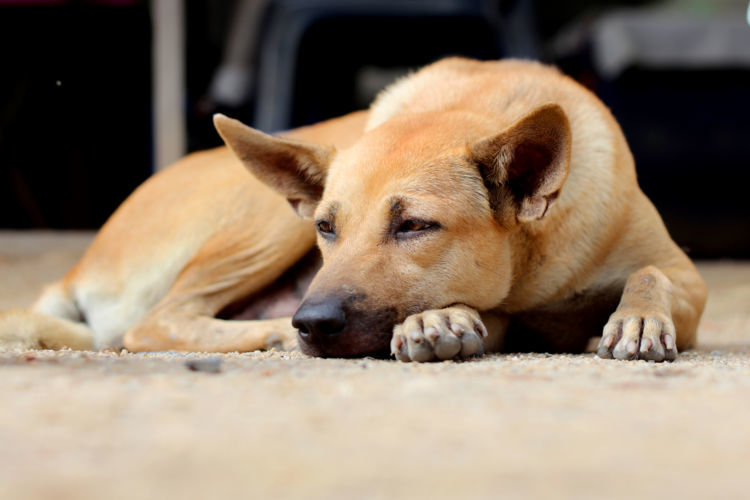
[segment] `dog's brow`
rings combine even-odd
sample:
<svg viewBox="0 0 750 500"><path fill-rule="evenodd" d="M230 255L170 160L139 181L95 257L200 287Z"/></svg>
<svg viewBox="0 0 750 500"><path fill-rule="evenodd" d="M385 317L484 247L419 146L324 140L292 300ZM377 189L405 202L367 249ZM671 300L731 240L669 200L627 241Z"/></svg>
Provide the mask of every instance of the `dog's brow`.
<svg viewBox="0 0 750 500"><path fill-rule="evenodd" d="M330 220L334 220L337 212L340 206L341 205L337 202L334 202L330 203L323 217L325 219Z"/></svg>
<svg viewBox="0 0 750 500"><path fill-rule="evenodd" d="M400 215L404 211L405 207L405 200L400 197L394 197L390 199L390 206L391 218L395 218Z"/></svg>

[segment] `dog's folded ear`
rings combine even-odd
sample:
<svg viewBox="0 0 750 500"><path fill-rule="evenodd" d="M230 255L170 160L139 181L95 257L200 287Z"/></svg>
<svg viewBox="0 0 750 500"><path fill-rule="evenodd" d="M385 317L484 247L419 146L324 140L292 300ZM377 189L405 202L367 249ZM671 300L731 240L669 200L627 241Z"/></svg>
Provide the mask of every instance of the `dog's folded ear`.
<svg viewBox="0 0 750 500"><path fill-rule="evenodd" d="M276 136L269 135L249 127L234 119L229 118L221 114L215 114L214 124L219 134L230 149L257 178L286 197L297 213L304 218L311 218L316 207L321 198L328 166L335 152L335 149Z"/></svg>
<svg viewBox="0 0 750 500"><path fill-rule="evenodd" d="M490 203L500 219L512 224L511 216L515 215L515 220L522 223L544 218L549 207L558 197L569 170L571 135L568 119L561 107L556 104L547 104L535 109L498 134L483 139L469 146L470 157L478 166L490 196Z"/></svg>

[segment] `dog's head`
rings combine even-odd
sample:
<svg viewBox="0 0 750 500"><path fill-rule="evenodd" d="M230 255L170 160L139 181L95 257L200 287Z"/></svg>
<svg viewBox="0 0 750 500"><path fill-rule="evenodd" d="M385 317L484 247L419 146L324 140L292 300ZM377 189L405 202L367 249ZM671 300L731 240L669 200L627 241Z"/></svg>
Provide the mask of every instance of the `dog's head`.
<svg viewBox="0 0 750 500"><path fill-rule="evenodd" d="M546 105L534 110L498 131L495 125L456 111L399 116L364 134L351 148L340 150L267 135L218 114L215 121L218 130L231 149L259 179L286 196L299 215L315 221L323 263L293 319L303 352L320 356L352 356L387 352L393 328L409 315L454 304L465 304L484 311L500 304L511 286L513 257L507 234L520 224L542 218L558 195L567 175L570 151L570 132L567 119L559 105Z"/></svg>

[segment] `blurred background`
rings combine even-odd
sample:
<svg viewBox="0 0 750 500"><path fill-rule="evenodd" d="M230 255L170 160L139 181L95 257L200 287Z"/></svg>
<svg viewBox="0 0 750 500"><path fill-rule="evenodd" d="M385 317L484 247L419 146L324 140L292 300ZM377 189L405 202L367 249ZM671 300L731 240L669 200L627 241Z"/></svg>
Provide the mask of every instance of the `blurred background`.
<svg viewBox="0 0 750 500"><path fill-rule="evenodd" d="M0 0L0 228L97 228L126 196L153 172L188 152L220 145L210 117L218 110L268 132L311 123L366 107L378 91L396 77L448 54L484 59L519 56L553 63L601 97L618 119L633 150L642 188L656 204L675 240L695 258L750 258L750 28L747 23L747 0L611 1L566 0L409 0L101 0Z"/></svg>

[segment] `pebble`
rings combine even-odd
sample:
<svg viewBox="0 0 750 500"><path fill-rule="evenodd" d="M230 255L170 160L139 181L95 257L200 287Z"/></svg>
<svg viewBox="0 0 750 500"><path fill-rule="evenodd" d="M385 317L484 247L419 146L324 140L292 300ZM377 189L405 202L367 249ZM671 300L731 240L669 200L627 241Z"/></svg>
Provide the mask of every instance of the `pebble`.
<svg viewBox="0 0 750 500"><path fill-rule="evenodd" d="M221 371L222 359L217 357L212 358L192 359L185 362L186 367L192 371L196 371L210 373L217 373Z"/></svg>

